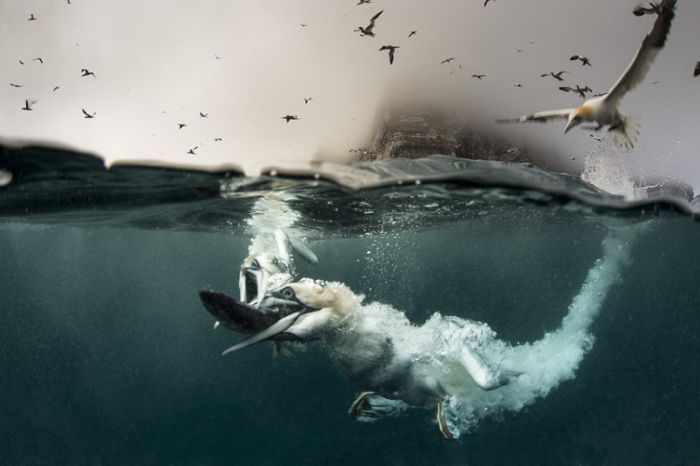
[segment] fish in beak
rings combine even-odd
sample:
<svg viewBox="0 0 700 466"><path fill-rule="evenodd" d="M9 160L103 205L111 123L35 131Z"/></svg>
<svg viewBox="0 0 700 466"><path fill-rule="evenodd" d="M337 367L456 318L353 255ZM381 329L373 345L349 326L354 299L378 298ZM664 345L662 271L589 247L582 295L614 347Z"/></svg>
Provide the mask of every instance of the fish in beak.
<svg viewBox="0 0 700 466"><path fill-rule="evenodd" d="M289 341L306 342L310 340L287 331L303 315L316 309L305 305L297 299L291 287L286 287L278 292L273 293L262 299L255 305L232 298L224 294L207 291L201 291L199 295L204 307L225 327L236 332L251 335L247 338L223 352L224 355L247 347L268 339L277 342Z"/></svg>

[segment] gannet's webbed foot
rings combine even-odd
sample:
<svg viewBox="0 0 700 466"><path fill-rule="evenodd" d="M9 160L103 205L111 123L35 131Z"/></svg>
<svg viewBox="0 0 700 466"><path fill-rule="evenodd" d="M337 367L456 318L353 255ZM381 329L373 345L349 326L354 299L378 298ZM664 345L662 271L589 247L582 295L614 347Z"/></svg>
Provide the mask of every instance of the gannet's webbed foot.
<svg viewBox="0 0 700 466"><path fill-rule="evenodd" d="M282 343L273 340L273 357L276 358L280 357L293 358L295 357L293 353L285 347Z"/></svg>
<svg viewBox="0 0 700 466"><path fill-rule="evenodd" d="M444 410L445 406L449 404L449 399L442 399L437 403L436 416L438 424L440 431L444 437L449 440L453 440L454 438L453 434L450 431L446 419Z"/></svg>
<svg viewBox="0 0 700 466"><path fill-rule="evenodd" d="M462 349L461 356L461 363L478 386L487 391L496 389L509 383L523 373L521 372L494 368L490 366L482 355L478 351L467 346Z"/></svg>
<svg viewBox="0 0 700 466"><path fill-rule="evenodd" d="M355 400L352 404L348 411L348 413L352 419L357 420L358 416L364 411L368 411L372 409L368 402L368 398L376 394L375 392L369 391L365 391L360 394Z"/></svg>

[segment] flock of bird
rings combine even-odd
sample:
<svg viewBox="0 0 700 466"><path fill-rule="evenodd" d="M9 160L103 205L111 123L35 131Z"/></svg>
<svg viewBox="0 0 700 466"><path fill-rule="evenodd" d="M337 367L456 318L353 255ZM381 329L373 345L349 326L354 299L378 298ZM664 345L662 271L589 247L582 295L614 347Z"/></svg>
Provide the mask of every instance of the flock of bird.
<svg viewBox="0 0 700 466"><path fill-rule="evenodd" d="M643 80L657 54L665 44L675 12L676 0L661 0L636 7L632 13L637 16L656 15L657 19L627 69L608 92L594 95L579 107L539 112L512 119L498 119L499 123L534 121L545 122L555 119L568 119L565 133L583 122L595 124L584 128L598 130L607 125L610 132L617 131L623 137L616 140L629 148L635 143L634 124L618 110L618 104L625 95ZM368 24L354 29L362 37L374 38L377 21L385 11L381 10L369 18ZM588 86L576 84L575 87L562 85L557 88L564 92L572 92L584 99L594 91ZM399 45L383 44L378 51L388 53L389 66L394 63ZM569 74L567 70L559 70L539 74L541 78L551 78L560 83L566 79L562 75ZM570 56L570 61L578 61L583 66L593 66L589 58L579 54ZM22 111L32 111L36 100L25 99ZM80 77L90 77L97 79L96 73L86 68L82 67ZM287 114L281 117L286 123L301 119L297 114ZM89 112L83 108L82 113L84 119L95 119L97 112ZM700 61L697 61L693 73L694 78L700 76ZM452 63L457 57L449 57L440 61L441 65ZM485 78L485 74L473 73L471 77L478 80ZM359 0L357 6L371 4L374 0ZM407 39L417 36L418 30L409 30ZM195 155L199 145L188 149L187 154ZM34 22L39 19L32 12L26 21ZM40 64L44 63L42 56L31 59ZM11 82L10 87L23 88L22 84ZM450 75L464 68L460 63L458 68L452 69ZM187 123L178 123L178 130L186 127ZM305 97L303 103L308 104L313 98ZM200 118L207 118L209 114L200 112ZM523 88L522 83L515 83L514 87ZM52 92L59 90L61 86L54 86ZM491 0L485 0L483 7L487 6ZM214 142L223 141L218 136ZM20 58L19 65L26 65ZM215 55L216 61L223 58Z"/></svg>

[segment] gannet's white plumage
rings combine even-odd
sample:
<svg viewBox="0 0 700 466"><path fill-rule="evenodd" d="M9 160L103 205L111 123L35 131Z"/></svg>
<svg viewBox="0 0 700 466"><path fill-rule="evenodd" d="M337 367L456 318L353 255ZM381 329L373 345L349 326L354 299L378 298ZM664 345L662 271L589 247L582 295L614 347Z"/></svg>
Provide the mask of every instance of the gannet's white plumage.
<svg viewBox="0 0 700 466"><path fill-rule="evenodd" d="M659 7L659 13L657 19L627 68L610 89L607 94L586 100L580 107L539 112L513 119L501 119L496 122L525 122L529 121L546 122L556 119L567 119L566 132L584 122L595 123L597 131L605 126L623 137L616 139L622 146L633 147L636 137L636 126L631 119L620 112L618 106L626 94L642 82L660 50L664 47L675 13L676 0L664 0Z"/></svg>

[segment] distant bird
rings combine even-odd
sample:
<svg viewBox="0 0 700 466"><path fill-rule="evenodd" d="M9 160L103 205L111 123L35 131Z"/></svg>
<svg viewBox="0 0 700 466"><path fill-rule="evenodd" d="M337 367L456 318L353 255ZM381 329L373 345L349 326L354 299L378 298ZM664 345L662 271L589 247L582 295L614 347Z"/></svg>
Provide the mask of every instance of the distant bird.
<svg viewBox="0 0 700 466"><path fill-rule="evenodd" d="M484 74L472 74L471 77L481 80L483 78L487 76Z"/></svg>
<svg viewBox="0 0 700 466"><path fill-rule="evenodd" d="M483 5L484 7L488 6L486 5L492 0L485 0L484 4Z"/></svg>
<svg viewBox="0 0 700 466"><path fill-rule="evenodd" d="M393 64L395 51L397 48L401 48L399 46L389 45L384 45L378 50L381 51L388 50L389 60L390 65Z"/></svg>
<svg viewBox="0 0 700 466"><path fill-rule="evenodd" d="M224 57L219 56L215 54L215 58L216 60L220 60Z"/></svg>
<svg viewBox="0 0 700 466"><path fill-rule="evenodd" d="M602 142L603 139L592 134L589 134L590 137L599 142Z"/></svg>
<svg viewBox="0 0 700 466"><path fill-rule="evenodd" d="M25 63L20 59L18 60L20 65L24 65Z"/></svg>
<svg viewBox="0 0 700 466"><path fill-rule="evenodd" d="M95 117L96 113L96 112L91 113L93 114L88 113L85 109L81 109L84 116L84 118L88 119L92 119Z"/></svg>
<svg viewBox="0 0 700 466"><path fill-rule="evenodd" d="M455 59L455 57L452 57L445 59L440 62L440 64L442 64L449 63Z"/></svg>
<svg viewBox="0 0 700 466"><path fill-rule="evenodd" d="M58 90L59 88L60 90L60 86L55 86L52 90L52 92L54 92Z"/></svg>
<svg viewBox="0 0 700 466"><path fill-rule="evenodd" d="M410 38L415 35L417 34L417 30L413 30L409 32L408 38Z"/></svg>
<svg viewBox="0 0 700 466"><path fill-rule="evenodd" d="M522 53L524 51L521 49L516 49L517 54L518 53Z"/></svg>
<svg viewBox="0 0 700 466"><path fill-rule="evenodd" d="M207 118L208 117L208 113L205 113L199 112L199 116L203 118Z"/></svg>
<svg viewBox="0 0 700 466"><path fill-rule="evenodd" d="M552 72L541 74L540 77L550 77L550 76L554 78L558 81L563 81L562 74L568 73L568 71L561 71L557 72Z"/></svg>
<svg viewBox="0 0 700 466"><path fill-rule="evenodd" d="M96 74L95 76L94 72L90 71L87 69L83 68L82 70L81 68L81 77L84 77L91 76L94 78L96 78Z"/></svg>
<svg viewBox="0 0 700 466"><path fill-rule="evenodd" d="M312 99L312 97L307 97L309 98L303 98L305 104L308 104L308 101L309 103Z"/></svg>
<svg viewBox="0 0 700 466"><path fill-rule="evenodd" d="M37 20L37 19L33 13L31 14L30 15L30 16L27 21L33 21Z"/></svg>
<svg viewBox="0 0 700 466"><path fill-rule="evenodd" d="M524 86L520 83L516 83L518 84L514 84L514 87L522 88Z"/></svg>
<svg viewBox="0 0 700 466"><path fill-rule="evenodd" d="M71 0L66 0L67 4L71 4Z"/></svg>
<svg viewBox="0 0 700 466"><path fill-rule="evenodd" d="M375 26L375 22L379 16L383 13L383 9L381 11L374 15L370 20L369 24L365 27L360 26L353 31L359 31L361 36L366 36L375 37L373 30ZM368 2L363 2L366 3Z"/></svg>
<svg viewBox="0 0 700 466"><path fill-rule="evenodd" d="M187 154L196 155L195 151L197 150L199 146L195 146L187 151Z"/></svg>
<svg viewBox="0 0 700 466"><path fill-rule="evenodd" d="M372 3L372 0L359 0L359 4L358 2L356 6L358 6L364 4L368 4Z"/></svg>
<svg viewBox="0 0 700 466"><path fill-rule="evenodd" d="M14 83L9 83L11 87L19 88L23 87L23 85Z"/></svg>
<svg viewBox="0 0 700 466"><path fill-rule="evenodd" d="M583 67L584 66L592 66L589 59L587 57L577 54L570 57L570 60L573 61L577 60L581 61Z"/></svg>
<svg viewBox="0 0 700 466"><path fill-rule="evenodd" d="M305 24L301 23L300 25L301 27L305 27L309 24Z"/></svg>
<svg viewBox="0 0 700 466"><path fill-rule="evenodd" d="M694 77L698 77L700 74L700 61L698 61L695 66L693 74Z"/></svg>
<svg viewBox="0 0 700 466"><path fill-rule="evenodd" d="M289 123L289 121L294 120L299 120L299 117L295 115L289 115L289 114L284 116L281 118L286 120L286 123Z"/></svg>
<svg viewBox="0 0 700 466"><path fill-rule="evenodd" d="M42 65L43 63L43 59L41 57L37 57L37 58L32 59L32 61L39 61Z"/></svg>
<svg viewBox="0 0 700 466"><path fill-rule="evenodd" d="M20 109L27 111L31 111L34 110L30 107L37 101L33 101L25 100L25 106Z"/></svg>
<svg viewBox="0 0 700 466"><path fill-rule="evenodd" d="M181 129L187 126L187 124L183 123L178 123L178 129Z"/></svg>
<svg viewBox="0 0 700 466"><path fill-rule="evenodd" d="M634 16L641 16L648 15L659 14L660 10L660 6L654 2L650 2L649 7L645 7L641 4L636 7L633 11Z"/></svg>
<svg viewBox="0 0 700 466"><path fill-rule="evenodd" d="M658 16L627 68L605 96L594 97L585 101L581 107L539 112L514 119L496 120L500 122L524 122L528 121L545 122L555 119L568 119L565 133L584 122L596 123L595 131L608 125L608 131L614 135L616 144L629 148L633 146L636 138L637 124L620 112L618 106L627 93L639 85L643 80L656 57L665 44L675 13L676 0L662 0Z"/></svg>
<svg viewBox="0 0 700 466"><path fill-rule="evenodd" d="M219 142L223 140L222 139L221 137L218 137L214 138L214 140L215 142Z"/></svg>
<svg viewBox="0 0 700 466"><path fill-rule="evenodd" d="M576 93L582 98L586 98L586 93L591 93L592 91L591 87L586 86L584 87L580 87L580 85L576 85L576 87L574 88L567 86L565 86L559 87L559 90L566 92L572 92Z"/></svg>

